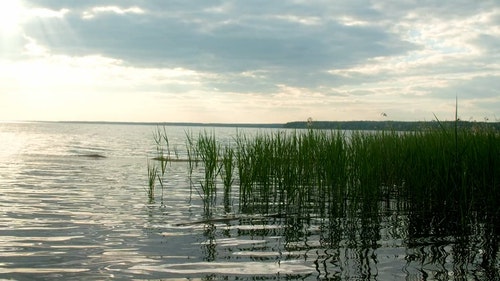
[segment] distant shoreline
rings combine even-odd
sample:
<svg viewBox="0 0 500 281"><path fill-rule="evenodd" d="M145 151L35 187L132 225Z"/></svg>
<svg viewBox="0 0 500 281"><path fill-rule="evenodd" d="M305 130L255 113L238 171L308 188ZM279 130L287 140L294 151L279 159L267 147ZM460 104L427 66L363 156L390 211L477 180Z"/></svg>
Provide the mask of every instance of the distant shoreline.
<svg viewBox="0 0 500 281"><path fill-rule="evenodd" d="M435 128L440 128L441 126L452 127L456 125L460 128L465 128L486 127L500 130L500 122L487 122L465 121L457 121L459 122L451 121L361 121L314 121L309 123L305 121L296 121L284 123L213 123L191 122L130 122L108 121L17 121L20 123L50 123L73 124L98 124L121 125L137 125L160 126L175 126L198 127L223 127L246 128L262 128L305 129L309 128L318 129L360 130L387 130L408 131Z"/></svg>
<svg viewBox="0 0 500 281"><path fill-rule="evenodd" d="M445 127L446 128L451 128L456 125L459 128L483 128L485 127L500 130L500 122L493 122L459 121L439 121L432 120L434 121L315 121L311 123L305 122L290 122L285 124L283 128L305 128L328 129L355 130L385 130L408 131L437 128Z"/></svg>

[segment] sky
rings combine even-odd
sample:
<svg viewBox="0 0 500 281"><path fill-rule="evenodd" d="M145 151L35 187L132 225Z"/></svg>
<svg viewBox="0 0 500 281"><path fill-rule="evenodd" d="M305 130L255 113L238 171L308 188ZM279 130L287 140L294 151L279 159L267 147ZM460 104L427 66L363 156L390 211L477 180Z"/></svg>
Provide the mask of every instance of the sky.
<svg viewBox="0 0 500 281"><path fill-rule="evenodd" d="M0 8L0 120L93 121L243 123L282 123L291 121L320 120L388 120L411 121L453 120L458 98L458 116L463 120L500 121L500 0L372 0L336 0L252 1L202 0L97 0L75 1L51 0L1 0Z"/></svg>

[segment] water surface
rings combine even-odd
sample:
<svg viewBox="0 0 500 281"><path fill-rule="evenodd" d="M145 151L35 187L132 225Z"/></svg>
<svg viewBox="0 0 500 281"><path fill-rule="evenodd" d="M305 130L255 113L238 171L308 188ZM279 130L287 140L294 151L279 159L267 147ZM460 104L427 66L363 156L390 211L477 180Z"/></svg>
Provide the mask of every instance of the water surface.
<svg viewBox="0 0 500 281"><path fill-rule="evenodd" d="M25 280L101 280L105 279L140 280L156 279L169 280L214 280L223 279L256 280L497 280L500 267L498 243L499 231L496 221L479 218L465 225L457 222L455 214L430 214L424 211L416 213L405 201L389 196L384 200L362 204L363 208L347 214L330 211L328 217L313 213L297 216L293 214L266 215L256 212L245 212L239 208L235 181L230 204L213 206L208 214L198 193L203 167L196 168L190 181L186 162L174 162L168 167L166 189L157 191L155 202L149 202L147 196L147 162L154 154L155 148L152 136L156 126L116 124L15 123L2 123L0 130L0 279ZM231 141L231 137L238 133L254 134L259 129L166 127L172 147L180 158L185 157L185 130L195 133L212 129L223 142Z"/></svg>

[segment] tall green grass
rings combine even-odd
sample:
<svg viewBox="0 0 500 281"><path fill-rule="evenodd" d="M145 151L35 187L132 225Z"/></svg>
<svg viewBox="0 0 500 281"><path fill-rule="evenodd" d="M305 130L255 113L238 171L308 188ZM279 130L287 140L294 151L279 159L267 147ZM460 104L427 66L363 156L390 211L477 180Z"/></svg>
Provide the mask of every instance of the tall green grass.
<svg viewBox="0 0 500 281"><path fill-rule="evenodd" d="M223 183L224 190L223 195L224 193L224 208L226 213L230 213L232 204L231 199L232 187L234 180L233 176L234 174L234 165L235 161L234 150L230 146L226 146L223 151L222 156L222 162L220 171L220 175Z"/></svg>
<svg viewBox="0 0 500 281"><path fill-rule="evenodd" d="M199 157L204 168L204 180L200 182L201 190L200 195L204 202L205 208L208 210L210 206L216 205L217 193L217 177L220 171L219 161L220 153L219 145L217 141L214 133L209 133L205 131L199 135L196 145L196 154Z"/></svg>
<svg viewBox="0 0 500 281"><path fill-rule="evenodd" d="M158 161L158 163L152 164L148 158L147 172L148 170L148 187L146 191L148 196L149 203L154 203L155 197L156 183L159 182L161 189L161 205L164 206L164 190L166 187L165 179L166 180L167 165L172 158L168 136L165 127L162 129L158 127L153 133L153 138L155 143L156 149L156 156L152 159Z"/></svg>
<svg viewBox="0 0 500 281"><path fill-rule="evenodd" d="M148 160L147 170L148 174L148 187L146 190L148 198L148 202L151 204L154 203L155 199L155 191L158 169L156 165L152 165L150 161Z"/></svg>
<svg viewBox="0 0 500 281"><path fill-rule="evenodd" d="M369 203L392 198L402 198L415 210L431 211L447 208L464 217L479 210L490 209L497 213L500 187L500 132L490 128L460 128L456 122L454 126L408 132L385 131L367 132L346 132L335 130L276 131L268 133L259 133L251 137L240 133L235 136L233 144L219 142L214 133L201 132L196 140L190 135L187 142L188 164L192 174L193 164L199 160L204 170L204 180L200 182L200 196L212 205L217 202L217 183L222 184L226 207L234 184L239 188L238 204L242 213L312 214L337 216L349 212L376 212L377 204ZM159 174L163 177L165 162L160 162ZM168 143L168 138L160 137L164 142ZM165 153L159 149L159 154Z"/></svg>
<svg viewBox="0 0 500 281"><path fill-rule="evenodd" d="M342 248L376 249L383 231L400 229L399 234L409 249L421 248L422 239L440 237L447 243L449 237L457 237L449 244L457 254L453 255L454 263L461 267L471 260L470 250L478 247L477 241L486 241L480 247L484 249L482 266L496 270L498 262L498 222L500 212L500 132L487 126L474 128L462 126L457 122L449 126L445 124L410 132L387 131L361 131L317 130L313 129L276 131L247 135L238 132L231 143L222 142L213 132L204 132L197 135L186 133L187 167L190 179L196 167L196 182L191 181L202 199L206 224L211 236L214 229L213 218L214 210L223 210L227 213L259 215L259 219L286 226L280 235L284 236L285 248L307 243L311 225L319 226L319 243L334 256L340 257ZM148 163L149 190L148 197L154 203L154 189L157 182L162 186L161 178L165 177L162 167L168 167L162 160L168 152L166 132L159 130L156 138L163 148L157 149L158 161ZM440 253L432 253L431 258L441 258ZM294 250L309 250L307 245ZM427 256L421 262L430 262Z"/></svg>

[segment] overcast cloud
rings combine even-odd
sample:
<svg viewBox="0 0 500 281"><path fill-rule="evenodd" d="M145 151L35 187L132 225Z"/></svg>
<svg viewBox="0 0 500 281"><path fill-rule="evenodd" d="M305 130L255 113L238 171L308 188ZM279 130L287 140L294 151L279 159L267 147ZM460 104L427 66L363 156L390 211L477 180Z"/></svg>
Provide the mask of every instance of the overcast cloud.
<svg viewBox="0 0 500 281"><path fill-rule="evenodd" d="M0 120L79 120L225 122L284 122L312 118L318 120L431 120L435 114L443 119L453 119L456 96L459 100L459 114L462 119L499 120L500 113L500 3L496 1L226 1L166 1L162 0L134 1L66 1L58 0L14 1L0 5L3 22L0 64Z"/></svg>

